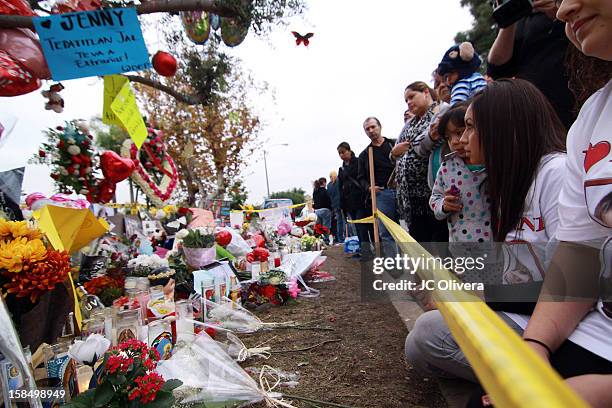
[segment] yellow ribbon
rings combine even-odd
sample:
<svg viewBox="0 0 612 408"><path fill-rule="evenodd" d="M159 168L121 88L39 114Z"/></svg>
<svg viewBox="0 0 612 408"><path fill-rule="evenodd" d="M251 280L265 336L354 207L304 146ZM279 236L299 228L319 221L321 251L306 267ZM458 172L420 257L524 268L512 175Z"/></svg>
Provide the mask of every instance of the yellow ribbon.
<svg viewBox="0 0 612 408"><path fill-rule="evenodd" d="M437 289L432 292L438 308L448 325L454 338L460 346L487 392L496 406L505 407L558 407L587 408L587 404L565 384L561 377L540 357L482 301L473 294L462 291L441 291ZM431 256L399 225L378 210L375 217L381 220L405 254L412 257ZM434 270L417 270L423 280L454 280L455 276L445 268L441 268L438 262L433 262Z"/></svg>

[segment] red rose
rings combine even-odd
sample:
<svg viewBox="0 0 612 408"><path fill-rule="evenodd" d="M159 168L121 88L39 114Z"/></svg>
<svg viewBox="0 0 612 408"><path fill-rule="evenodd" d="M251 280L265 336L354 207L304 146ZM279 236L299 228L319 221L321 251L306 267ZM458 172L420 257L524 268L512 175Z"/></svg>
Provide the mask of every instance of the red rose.
<svg viewBox="0 0 612 408"><path fill-rule="evenodd" d="M46 157L46 152L42 150L39 150L39 156L42 158Z"/></svg>
<svg viewBox="0 0 612 408"><path fill-rule="evenodd" d="M72 161L77 164L81 164L82 162L81 158L75 155L73 156L72 157Z"/></svg>
<svg viewBox="0 0 612 408"><path fill-rule="evenodd" d="M58 180L60 176L59 174L54 173L49 176L55 180Z"/></svg>
<svg viewBox="0 0 612 408"><path fill-rule="evenodd" d="M262 288L261 294L265 297L269 299L273 298L276 294L276 288L272 285L267 285Z"/></svg>
<svg viewBox="0 0 612 408"><path fill-rule="evenodd" d="M76 169L72 166L68 166L66 169L69 174L73 174L75 170Z"/></svg>
<svg viewBox="0 0 612 408"><path fill-rule="evenodd" d="M65 145L63 140L60 140L57 145L57 146L59 149L63 149Z"/></svg>

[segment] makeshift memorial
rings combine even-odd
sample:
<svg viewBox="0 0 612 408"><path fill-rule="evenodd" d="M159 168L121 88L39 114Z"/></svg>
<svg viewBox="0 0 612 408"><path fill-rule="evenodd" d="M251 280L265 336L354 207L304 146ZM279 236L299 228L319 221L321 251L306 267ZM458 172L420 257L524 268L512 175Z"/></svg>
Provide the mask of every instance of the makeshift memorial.
<svg viewBox="0 0 612 408"><path fill-rule="evenodd" d="M211 228L201 227L193 229L179 231L176 235L176 239L182 239L183 250L185 257L187 263L194 268L198 269L214 261L216 256L215 237Z"/></svg>
<svg viewBox="0 0 612 408"><path fill-rule="evenodd" d="M155 206L159 208L164 207L167 200L169 200L178 182L178 172L174 162L167 152L163 140L163 132L150 128L149 127L147 140L143 144L140 151L131 139L127 139L122 146L121 151L121 155L125 158L131 159L137 167L131 176L132 180L138 185Z"/></svg>
<svg viewBox="0 0 612 408"><path fill-rule="evenodd" d="M172 391L182 385L181 381L169 378L166 380L155 371L160 357L158 352L153 348L149 348L146 344L132 338L107 351L104 355L103 369L99 384L96 388L88 390L74 398L70 406L75 407L131 407L140 404L152 407L171 407L175 401Z"/></svg>

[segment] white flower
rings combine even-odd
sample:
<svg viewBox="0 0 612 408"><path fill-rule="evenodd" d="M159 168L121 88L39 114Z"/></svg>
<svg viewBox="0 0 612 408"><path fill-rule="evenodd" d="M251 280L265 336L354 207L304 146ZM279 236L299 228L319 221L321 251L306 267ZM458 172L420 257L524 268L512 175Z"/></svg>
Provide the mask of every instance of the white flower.
<svg viewBox="0 0 612 408"><path fill-rule="evenodd" d="M67 143L72 145L76 143L75 139L70 137L66 139Z"/></svg>
<svg viewBox="0 0 612 408"><path fill-rule="evenodd" d="M93 365L97 360L103 356L110 346L110 341L99 334L91 334L85 341L75 340L74 344L69 348L68 355L72 358L83 364Z"/></svg>
<svg viewBox="0 0 612 408"><path fill-rule="evenodd" d="M183 239L189 234L189 230L187 229L182 229L175 234L175 238L178 239Z"/></svg>
<svg viewBox="0 0 612 408"><path fill-rule="evenodd" d="M62 167L60 167L59 171L61 175L66 176L69 174L66 168Z"/></svg>
<svg viewBox="0 0 612 408"><path fill-rule="evenodd" d="M80 146L72 145L67 148L68 153L72 154L70 155L75 155L80 154L81 150L79 147Z"/></svg>
<svg viewBox="0 0 612 408"><path fill-rule="evenodd" d="M82 133L84 134L88 134L89 132L89 128L86 122L84 121L78 121L76 124L77 129Z"/></svg>

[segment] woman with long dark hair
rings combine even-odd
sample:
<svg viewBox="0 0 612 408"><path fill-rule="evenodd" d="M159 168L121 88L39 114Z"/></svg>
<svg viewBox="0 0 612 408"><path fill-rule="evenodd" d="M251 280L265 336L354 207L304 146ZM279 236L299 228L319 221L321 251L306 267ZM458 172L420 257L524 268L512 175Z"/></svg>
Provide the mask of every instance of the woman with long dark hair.
<svg viewBox="0 0 612 408"><path fill-rule="evenodd" d="M488 175L488 187L491 223L494 240L511 244L513 254L526 267L519 270L509 269L501 276L505 283L542 281L544 270L536 265L543 263L544 253L538 250L554 238L558 223L558 199L566 160L564 150L565 135L563 126L545 96L529 82L517 79L495 81L473 99L466 112L465 127L461 140L465 147L466 157L472 165L484 165ZM420 316L406 341L406 355L416 368L431 374L434 367L455 376L474 381L476 377L459 348L454 342L447 326L438 311L430 311ZM512 319L513 315L503 315L510 325L518 326Z"/></svg>

